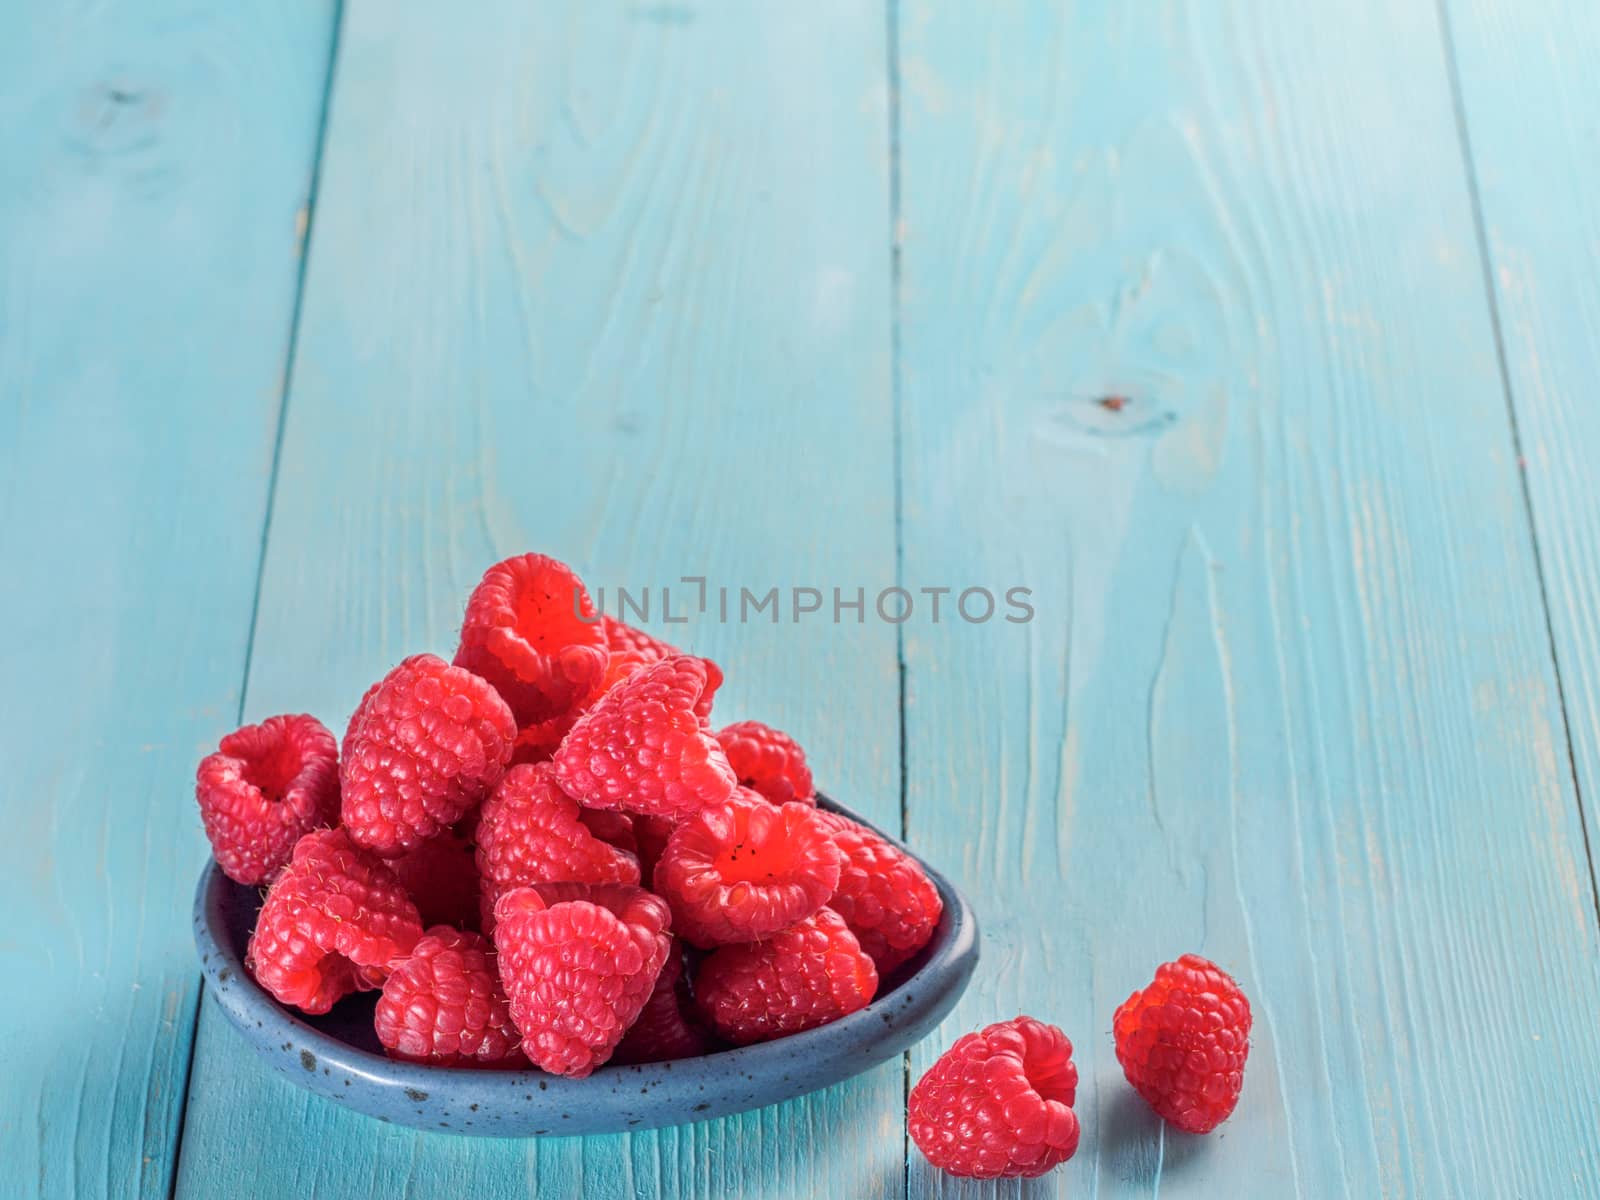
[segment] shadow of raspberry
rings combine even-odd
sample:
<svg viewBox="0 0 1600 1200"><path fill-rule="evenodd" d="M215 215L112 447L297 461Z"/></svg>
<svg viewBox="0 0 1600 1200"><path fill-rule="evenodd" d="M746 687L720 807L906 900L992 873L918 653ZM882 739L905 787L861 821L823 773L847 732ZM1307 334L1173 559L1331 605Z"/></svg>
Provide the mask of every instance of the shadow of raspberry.
<svg viewBox="0 0 1600 1200"><path fill-rule="evenodd" d="M1107 1098L1101 1109L1097 1139L1102 1167L1117 1179L1154 1194L1162 1178L1181 1174L1195 1161L1204 1159L1206 1138L1185 1133L1167 1124L1139 1097L1119 1074L1114 1081L1106 1079L1103 1093Z"/></svg>

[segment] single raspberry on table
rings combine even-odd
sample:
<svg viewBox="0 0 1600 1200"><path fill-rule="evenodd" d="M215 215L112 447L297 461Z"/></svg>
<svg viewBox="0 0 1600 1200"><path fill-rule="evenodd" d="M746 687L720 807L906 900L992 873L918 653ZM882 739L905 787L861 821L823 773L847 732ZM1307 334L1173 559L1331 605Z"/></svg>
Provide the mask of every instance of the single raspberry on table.
<svg viewBox="0 0 1600 1200"><path fill-rule="evenodd" d="M528 553L492 565L472 593L467 604L455 664L487 679L506 700L520 728L546 721L574 710L594 691L604 672L608 655L604 627L580 579L566 565L544 555Z"/></svg>
<svg viewBox="0 0 1600 1200"><path fill-rule="evenodd" d="M267 883L289 860L298 838L316 828L336 824L339 814L338 747L331 733L310 715L282 715L243 727L222 738L218 751L202 759L197 770L196 797L215 859L227 877L243 885Z"/></svg>
<svg viewBox="0 0 1600 1200"><path fill-rule="evenodd" d="M269 887L248 947L246 962L258 983L281 1002L314 1014L327 1012L337 1000L352 992L380 987L395 962L409 953L423 932L418 911L391 870L375 856L354 846L343 829L313 831L299 839L290 862Z"/></svg>
<svg viewBox="0 0 1600 1200"><path fill-rule="evenodd" d="M611 1060L618 1063L639 1063L669 1061L704 1055L714 1044L694 1009L689 992L682 947L676 938L673 943L663 968L643 1009L618 1046Z"/></svg>
<svg viewBox="0 0 1600 1200"><path fill-rule="evenodd" d="M444 925L469 930L477 927L479 919L479 875L469 828L469 818L402 855L386 861L416 905L425 926Z"/></svg>
<svg viewBox="0 0 1600 1200"><path fill-rule="evenodd" d="M908 1134L934 1166L954 1175L986 1179L1002 1177L1037 1177L1073 1156L1079 1143L1080 1125L1072 1108L1078 1078L1070 1042L1061 1030L1025 1015L962 1036L923 1076L908 1095Z"/></svg>
<svg viewBox="0 0 1600 1200"><path fill-rule="evenodd" d="M600 697L573 727L553 759L556 777L562 788L586 806L673 817L683 816L728 798L736 785L728 761L696 709L710 682L710 666L705 660L681 655L642 668Z"/></svg>
<svg viewBox="0 0 1600 1200"><path fill-rule="evenodd" d="M568 881L590 883L639 883L639 866L635 857L597 836L584 822L578 804L556 784L549 764L519 765L509 770L479 810L476 859L481 881L484 927L492 933L493 907L499 896L517 886Z"/></svg>
<svg viewBox="0 0 1600 1200"><path fill-rule="evenodd" d="M829 903L846 921L876 965L881 977L888 975L922 949L932 937L942 913L942 902L938 891L916 860L865 826L837 814L818 810L815 819L829 830L842 857L839 883Z"/></svg>
<svg viewBox="0 0 1600 1200"><path fill-rule="evenodd" d="M428 930L384 984L374 1017L376 1035L390 1057L407 1061L448 1066L515 1068L527 1066L519 1048L520 1036L510 1016L509 1004L501 985L492 947L481 935L438 924Z"/></svg>
<svg viewBox="0 0 1600 1200"><path fill-rule="evenodd" d="M1157 968L1152 984L1130 996L1115 1012L1113 1028L1116 1054L1129 1082L1162 1119L1189 1133L1208 1133L1231 1114L1240 1095L1252 1021L1249 1003L1235 981L1216 965L1198 955L1188 954Z"/></svg>
<svg viewBox="0 0 1600 1200"><path fill-rule="evenodd" d="M653 871L653 886L672 908L674 930L699 947L759 940L808 918L827 903L840 879L840 855L828 830L815 819L815 811L799 805L777 806L740 796L685 818L673 831Z"/></svg>
<svg viewBox="0 0 1600 1200"><path fill-rule="evenodd" d="M815 805L815 790L811 773L801 746L788 734L757 721L746 720L728 725L716 734L739 783L754 790L774 804L796 802Z"/></svg>
<svg viewBox="0 0 1600 1200"><path fill-rule="evenodd" d="M832 909L824 908L810 918L755 944L722 946L704 959L694 979L694 993L699 1009L711 1028L725 1040L742 1045L786 1036L832 1022L867 1005L876 993L878 977L874 966L844 922Z"/></svg>
<svg viewBox="0 0 1600 1200"><path fill-rule="evenodd" d="M466 816L498 781L510 757L517 728L502 698L482 678L427 653L405 659L364 696L347 731L341 768L341 817L354 843L391 857L410 851Z"/></svg>
<svg viewBox="0 0 1600 1200"><path fill-rule="evenodd" d="M537 1066L553 1073L581 1079L608 1060L647 1002L671 948L670 913L665 903L641 888L620 884L558 884L515 888L501 896L496 905L494 941L499 954L501 976L527 1057Z"/></svg>

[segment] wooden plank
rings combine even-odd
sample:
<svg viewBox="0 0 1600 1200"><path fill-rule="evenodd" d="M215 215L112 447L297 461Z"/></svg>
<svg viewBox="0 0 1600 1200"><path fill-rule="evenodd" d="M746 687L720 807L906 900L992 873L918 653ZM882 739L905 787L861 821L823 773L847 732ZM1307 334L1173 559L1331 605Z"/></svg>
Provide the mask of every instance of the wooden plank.
<svg viewBox="0 0 1600 1200"><path fill-rule="evenodd" d="M1591 399L1600 371L1600 234L1594 199L1600 175L1592 150L1600 116L1600 83L1591 67L1600 48L1600 11L1590 4L1557 2L1528 6L1474 0L1447 4L1454 62L1480 210L1480 222L1504 353L1502 368L1515 413L1564 696L1570 749L1586 813L1593 875L1593 844L1600 825L1600 470L1600 411Z"/></svg>
<svg viewBox="0 0 1600 1200"><path fill-rule="evenodd" d="M247 705L250 716L306 707L340 723L369 681L412 650L451 651L467 591L489 562L534 547L585 568L590 585L656 589L653 627L730 669L718 713L767 717L807 741L825 786L890 822L899 808L895 631L878 623L662 624L659 588L673 585L673 612L683 613L684 574L735 587L881 588L894 582L885 31L882 13L844 2L781 8L483 4L444 13L436 4L359 1L346 10ZM744 1117L628 1137L501 1143L402 1132L307 1097L264 1072L209 1004L202 1015L179 1190L228 1195L694 1195L899 1196L903 1189L901 1067L892 1063L840 1089Z"/></svg>
<svg viewBox="0 0 1600 1200"><path fill-rule="evenodd" d="M986 923L985 962L959 1014L912 1056L914 1075L961 1030L1023 1010L1060 1022L1078 1044L1083 1151L1030 1195L1594 1195L1597 1176L1596 925L1530 539L1503 400L1436 12L1432 3L1117 5L950 6L906 0L901 20L905 571L908 586L1031 586L1038 619L1026 625L912 622L906 626L910 837L968 882ZM1256 1004L1254 1050L1238 1114L1209 1140L1166 1135L1121 1081L1108 1033L1114 1007L1163 960L1194 949L1232 969ZM981 1194L938 1179L914 1156L913 1194Z"/></svg>
<svg viewBox="0 0 1600 1200"><path fill-rule="evenodd" d="M7 835L0 849L0 1010L6 1017L5 1087L0 1090L0 1191L11 1197L169 1194L198 989L187 911L205 845L191 795L194 763L236 721L299 260L298 219L310 186L332 23L328 4L249 2L208 13L164 1L122 6L7 5L0 13L0 454L0 542L8 567L0 598L0 743Z"/></svg>

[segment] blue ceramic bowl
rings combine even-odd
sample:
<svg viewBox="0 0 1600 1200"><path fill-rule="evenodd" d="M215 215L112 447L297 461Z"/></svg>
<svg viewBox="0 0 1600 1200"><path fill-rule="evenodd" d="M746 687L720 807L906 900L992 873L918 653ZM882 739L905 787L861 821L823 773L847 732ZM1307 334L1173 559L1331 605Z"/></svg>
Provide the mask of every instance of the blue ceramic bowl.
<svg viewBox="0 0 1600 1200"><path fill-rule="evenodd" d="M375 991L349 997L323 1016L308 1016L281 1006L251 979L242 963L262 894L227 879L213 862L200 877L193 926L210 997L267 1064L295 1084L382 1121L478 1136L518 1137L622 1132L714 1118L794 1098L855 1075L897 1055L920 1039L950 1011L967 985L979 957L976 919L962 894L927 863L922 864L943 897L944 914L928 947L886 981L871 1005L829 1025L779 1040L675 1062L603 1067L586 1079L574 1080L534 1070L515 1072L421 1066L385 1058L372 1028ZM821 806L854 817L849 811L823 797Z"/></svg>

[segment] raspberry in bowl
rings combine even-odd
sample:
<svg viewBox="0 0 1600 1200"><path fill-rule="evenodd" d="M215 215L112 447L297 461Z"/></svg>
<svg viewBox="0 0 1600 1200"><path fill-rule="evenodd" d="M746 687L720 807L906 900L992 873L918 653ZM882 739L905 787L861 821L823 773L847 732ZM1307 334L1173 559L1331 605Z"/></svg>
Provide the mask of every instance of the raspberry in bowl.
<svg viewBox="0 0 1600 1200"><path fill-rule="evenodd" d="M924 949L881 983L871 1001L828 1023L785 1036L734 1046L718 1038L691 1004L664 1015L653 995L629 1032L665 1023L665 1034L652 1034L646 1053L690 1053L691 1057L638 1062L626 1035L614 1057L581 1079L503 1063L474 1067L428 1065L388 1057L374 1027L375 1008L385 994L381 988L348 994L324 1014L314 1015L280 1004L250 976L245 955L261 898L259 889L236 884L210 863L201 877L194 909L195 934L210 997L268 1065L295 1085L377 1118L422 1129L501 1137L557 1136L628 1131L709 1119L781 1102L839 1082L896 1056L928 1034L955 1007L978 961L979 935L975 916L960 891L931 866L921 865L942 903L942 912ZM817 808L844 818L913 858L913 853L821 794ZM676 991L686 969L681 956L670 969L663 964L667 992ZM420 943L436 954L437 933Z"/></svg>
<svg viewBox="0 0 1600 1200"><path fill-rule="evenodd" d="M362 692L340 740L310 715L276 716L228 735L197 769L196 800L214 855L196 893L195 933L212 1000L267 1063L300 1087L385 1121L484 1136L544 1136L627 1131L708 1119L781 1101L835 1083L899 1054L950 1012L973 972L979 947L975 920L960 893L927 864L818 792L800 740L759 720L711 724L722 668L599 612L571 568L543 555L525 554L490 567L467 601L454 658L412 653Z"/></svg>

